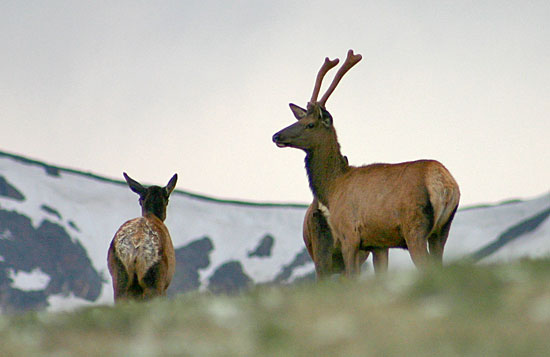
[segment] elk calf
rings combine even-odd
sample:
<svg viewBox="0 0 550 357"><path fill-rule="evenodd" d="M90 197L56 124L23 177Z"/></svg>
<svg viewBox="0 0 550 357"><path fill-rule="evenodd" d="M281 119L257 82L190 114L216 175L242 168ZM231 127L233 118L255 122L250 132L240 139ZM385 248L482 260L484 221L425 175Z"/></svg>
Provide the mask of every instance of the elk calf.
<svg viewBox="0 0 550 357"><path fill-rule="evenodd" d="M165 295L174 273L175 267L175 254L170 235L167 228L163 222L166 217L166 209L170 195L176 186L177 174L173 176L165 187L153 186L146 188L123 172L130 189L139 195L139 203L142 209L142 216L125 222L117 231L110 245L107 258L109 271L112 277L115 302L125 299L144 300L152 297Z"/></svg>
<svg viewBox="0 0 550 357"><path fill-rule="evenodd" d="M414 263L417 267L425 267L430 261L441 265L444 246L448 236L451 223L458 206L460 194L457 183L447 169L439 162L432 160L422 160L392 164L376 164L358 167L349 166L345 156L341 154L332 116L325 108L326 101L346 72L361 60L361 55L356 55L350 50L344 63L320 101L317 100L323 77L332 68L338 64L338 60L326 59L317 76L312 97L306 109L290 103L291 110L298 121L275 134L272 139L278 147L291 147L304 150L306 154L306 169L314 200L307 212L304 222L304 239L314 262L318 276L341 270L343 265L347 276L358 273L369 252L373 252L373 261L376 273L387 270L388 248L407 248Z"/></svg>
<svg viewBox="0 0 550 357"><path fill-rule="evenodd" d="M334 274L340 274L345 272L345 267L341 251L334 249L334 238L329 226L328 221L322 210L319 207L318 199L314 197L314 200L307 210L304 218L303 229L303 237L305 245L310 256L314 263L317 278L320 279L328 277ZM368 251L359 251L359 257L361 266L366 260L371 252ZM380 263L379 253L375 251L374 256L377 263L375 266L377 272L380 272ZM387 265L387 257L386 259L386 267Z"/></svg>

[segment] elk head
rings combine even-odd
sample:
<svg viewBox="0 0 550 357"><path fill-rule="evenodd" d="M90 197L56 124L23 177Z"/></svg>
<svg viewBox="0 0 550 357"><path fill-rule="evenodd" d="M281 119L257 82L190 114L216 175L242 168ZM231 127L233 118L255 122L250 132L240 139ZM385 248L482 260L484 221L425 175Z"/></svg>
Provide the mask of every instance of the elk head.
<svg viewBox="0 0 550 357"><path fill-rule="evenodd" d="M149 213L151 213L158 217L161 221L164 221L166 217L166 208L168 204L169 197L176 185L177 179L177 174L174 174L173 176L165 187L151 186L147 188L131 178L126 173L122 173L127 183L131 190L139 195L139 203L142 208L142 215Z"/></svg>
<svg viewBox="0 0 550 357"><path fill-rule="evenodd" d="M345 61L338 71L329 87L321 99L317 101L322 81L327 72L339 63L339 59L331 60L327 57L318 73L311 99L305 109L291 103L290 107L294 115L298 121L284 129L273 135L273 142L279 147L292 147L301 149L308 152L327 143L336 141L336 134L333 125L332 115L325 109L326 102L346 72L361 60L361 54L354 55L353 50L349 50Z"/></svg>

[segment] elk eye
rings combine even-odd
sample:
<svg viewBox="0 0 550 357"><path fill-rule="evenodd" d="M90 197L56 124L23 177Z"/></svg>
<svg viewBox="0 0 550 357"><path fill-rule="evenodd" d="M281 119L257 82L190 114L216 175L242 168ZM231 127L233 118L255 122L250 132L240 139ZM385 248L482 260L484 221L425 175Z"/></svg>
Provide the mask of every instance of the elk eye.
<svg viewBox="0 0 550 357"><path fill-rule="evenodd" d="M310 123L305 126L309 129L314 128L315 124L314 123Z"/></svg>

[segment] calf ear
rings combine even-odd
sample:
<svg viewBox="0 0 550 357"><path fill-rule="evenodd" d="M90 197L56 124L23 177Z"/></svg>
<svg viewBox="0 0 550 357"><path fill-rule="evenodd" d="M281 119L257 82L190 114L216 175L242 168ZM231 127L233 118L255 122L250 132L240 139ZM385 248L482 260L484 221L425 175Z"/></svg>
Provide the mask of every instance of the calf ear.
<svg viewBox="0 0 550 357"><path fill-rule="evenodd" d="M167 195L168 196L171 194L174 189L176 185L177 179L177 174L174 174L173 176L168 183L164 188Z"/></svg>
<svg viewBox="0 0 550 357"><path fill-rule="evenodd" d="M146 189L146 188L142 186L139 182L136 181L131 178L124 172L123 175L127 183L131 190L141 196L145 193Z"/></svg>
<svg viewBox="0 0 550 357"><path fill-rule="evenodd" d="M293 113L296 119L299 120L306 116L308 111L292 103L289 104L291 110Z"/></svg>

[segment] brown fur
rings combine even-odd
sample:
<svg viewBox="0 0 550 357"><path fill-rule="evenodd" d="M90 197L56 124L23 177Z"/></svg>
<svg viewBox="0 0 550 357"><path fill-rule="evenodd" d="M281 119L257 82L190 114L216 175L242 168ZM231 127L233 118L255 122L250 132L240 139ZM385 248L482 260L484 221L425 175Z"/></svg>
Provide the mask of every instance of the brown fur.
<svg viewBox="0 0 550 357"><path fill-rule="evenodd" d="M304 223L304 240L315 263L317 273L334 270L334 257L341 255L347 275L357 274L366 258L363 252L373 252L375 271L380 272L387 270L388 248L407 248L416 267L425 267L430 261L441 265L444 246L449 233L450 226L458 205L460 196L458 185L447 169L439 162L432 160L423 160L393 164L375 164L359 167L350 166L342 155L330 114L324 107L324 103L309 102L307 110L291 104L291 108L298 122L273 135L273 141L280 147L294 147L306 151L306 167L314 200L307 212ZM320 210L328 221L323 232L315 213Z"/></svg>
<svg viewBox="0 0 550 357"><path fill-rule="evenodd" d="M154 186L147 189L127 177L130 187L140 195L140 205L142 206L143 216L126 221L117 231L110 245L107 258L109 271L112 277L115 302L126 299L141 300L165 295L174 273L175 267L175 253L169 231L161 219L164 219L168 197L175 186L176 174L165 189Z"/></svg>
<svg viewBox="0 0 550 357"><path fill-rule="evenodd" d="M342 254L340 249L335 248L333 235L328 225L328 221L319 207L317 199L314 200L307 210L304 218L303 229L303 239L308 252L314 263L317 277L319 279L333 275L343 273L345 270ZM360 251L361 264L365 262L368 257L370 252L366 251Z"/></svg>
<svg viewBox="0 0 550 357"><path fill-rule="evenodd" d="M407 248L415 265L425 267L428 258L427 245L430 245L430 255L436 263L440 264L442 260L443 250L449 231L449 227L459 200L458 186L446 168L437 161L423 160L390 165L371 165L352 169L333 181L327 200L330 211L330 223L336 237L336 244L340 244L347 266L348 273L359 272L360 262L356 255L359 249L369 250L383 248Z"/></svg>

